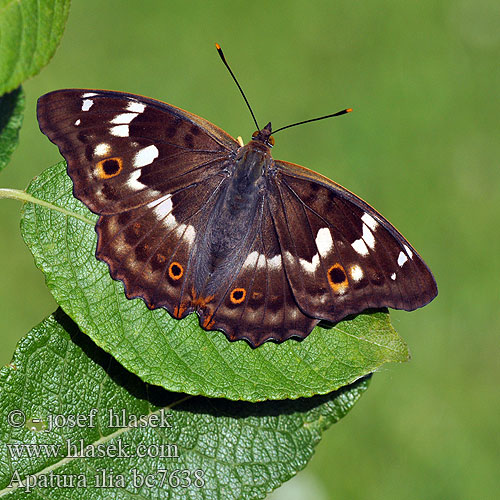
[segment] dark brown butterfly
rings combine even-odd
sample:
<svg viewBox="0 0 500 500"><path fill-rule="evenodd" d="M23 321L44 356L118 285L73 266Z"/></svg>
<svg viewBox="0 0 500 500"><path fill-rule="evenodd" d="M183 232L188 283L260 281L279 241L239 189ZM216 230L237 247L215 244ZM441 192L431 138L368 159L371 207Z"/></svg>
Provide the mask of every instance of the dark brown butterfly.
<svg viewBox="0 0 500 500"><path fill-rule="evenodd" d="M335 322L366 309L384 307L409 310L424 306L438 294L432 273L414 249L390 223L365 202L341 186L304 167L271 158L271 123L254 133L251 141L243 147L224 131L200 117L165 103L136 95L110 91L73 89L52 92L39 98L37 112L40 128L59 148L68 165L68 173L74 184L74 195L100 217L96 226L98 237L96 257L109 265L112 278L123 281L127 298L141 297L151 309L163 307L179 320L195 310L205 330L222 330L230 340L246 339L254 348L270 339L281 342L291 337L305 338L320 320Z"/></svg>

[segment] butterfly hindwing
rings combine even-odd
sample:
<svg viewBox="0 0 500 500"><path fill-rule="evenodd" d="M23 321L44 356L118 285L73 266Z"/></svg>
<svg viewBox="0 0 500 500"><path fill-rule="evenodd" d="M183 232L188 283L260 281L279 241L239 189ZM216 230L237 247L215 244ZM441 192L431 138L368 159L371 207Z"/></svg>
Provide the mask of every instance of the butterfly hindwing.
<svg viewBox="0 0 500 500"><path fill-rule="evenodd" d="M195 310L189 298L193 285L193 258L200 229L207 225L207 218L212 213L217 193L224 178L215 176L204 183L190 186L172 195L168 194L146 205L117 214L101 216L96 227L98 238L96 256L108 264L112 277L123 281L128 298L142 297L150 308L165 307L174 317L182 317Z"/></svg>
<svg viewBox="0 0 500 500"><path fill-rule="evenodd" d="M299 307L307 314L317 318L335 322L350 314L369 308L384 307L412 310L424 305L434 298L437 292L434 278L418 254L394 227L368 204L344 188L315 173L297 165L276 161L279 173L276 177L276 200L273 215L282 251L287 276Z"/></svg>
<svg viewBox="0 0 500 500"><path fill-rule="evenodd" d="M267 199L262 198L253 220L245 243L240 250L240 255L230 280L223 284L204 305L200 312L202 323L206 328L223 330L230 340L245 338L252 346L257 346L270 339L282 341L293 336L301 338L311 331L318 320L304 314L297 305L286 277L282 259L282 255Z"/></svg>

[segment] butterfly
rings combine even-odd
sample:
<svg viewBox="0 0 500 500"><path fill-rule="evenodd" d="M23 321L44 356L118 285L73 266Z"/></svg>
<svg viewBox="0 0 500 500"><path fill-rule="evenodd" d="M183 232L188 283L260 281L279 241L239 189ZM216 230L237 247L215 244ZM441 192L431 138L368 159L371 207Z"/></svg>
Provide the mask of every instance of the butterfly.
<svg viewBox="0 0 500 500"><path fill-rule="evenodd" d="M270 153L274 142L271 123L256 131L245 146L207 120L169 104L134 94L99 90L69 89L51 92L38 99L37 116L41 131L59 147L74 185L74 195L99 217L96 228L98 238L96 257L108 265L112 277L123 282L127 298L142 298L150 309L163 307L178 320L196 310L204 330L221 330L231 340L244 339L254 348L271 339L279 343L291 337L304 339L319 321L335 322L369 308L387 307L410 310L424 306L437 295L437 287L431 272L416 251L394 227L372 207L342 186L302 166L274 159Z"/></svg>

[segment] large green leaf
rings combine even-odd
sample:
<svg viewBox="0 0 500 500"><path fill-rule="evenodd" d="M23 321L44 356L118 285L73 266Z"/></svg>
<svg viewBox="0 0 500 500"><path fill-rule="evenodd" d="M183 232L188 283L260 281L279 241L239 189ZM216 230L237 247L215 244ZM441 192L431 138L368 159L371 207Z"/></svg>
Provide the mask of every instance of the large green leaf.
<svg viewBox="0 0 500 500"><path fill-rule="evenodd" d="M47 64L53 55L62 36L69 10L70 0L0 0L0 95L12 90L17 87L26 79L38 73L43 66Z"/></svg>
<svg viewBox="0 0 500 500"><path fill-rule="evenodd" d="M13 91L0 97L0 171L6 166L12 154L18 143L19 133L22 124L25 100L21 86Z"/></svg>
<svg viewBox="0 0 500 500"><path fill-rule="evenodd" d="M162 499L260 499L305 467L324 431L348 412L367 388L368 380L363 380L332 394L293 401L256 403L234 402L175 394L147 385L121 367L113 358L93 344L60 309L31 331L20 343L11 363L0 371L0 495L12 499L25 499L30 485L32 499ZM113 473L116 486L123 475L123 487L97 488L95 476L101 476L103 469L109 478ZM138 478L149 476L150 486L138 486ZM139 426L134 426L132 419L147 416ZM52 422L63 425L51 430ZM82 457L74 456L81 450L86 450ZM65 480L67 487L56 487Z"/></svg>
<svg viewBox="0 0 500 500"><path fill-rule="evenodd" d="M94 225L96 217L72 196L72 184L65 171L63 162L46 171L31 183L28 191L32 196L61 207L64 213L35 204L26 204L22 222L22 233L35 258L36 265L45 273L46 281L56 300L81 329L129 370L145 381L178 392L252 401L303 397L327 393L346 385L375 370L387 361L407 361L408 348L391 326L387 312L366 313L340 323L331 329L317 328L302 342L291 340L281 344L267 343L254 350L245 341L229 342L222 332L207 332L200 328L195 313L181 321L173 319L164 309L150 311L141 299L127 300L124 294L122 282L111 280L107 265L95 259L96 236ZM72 217L71 212L81 218Z"/></svg>

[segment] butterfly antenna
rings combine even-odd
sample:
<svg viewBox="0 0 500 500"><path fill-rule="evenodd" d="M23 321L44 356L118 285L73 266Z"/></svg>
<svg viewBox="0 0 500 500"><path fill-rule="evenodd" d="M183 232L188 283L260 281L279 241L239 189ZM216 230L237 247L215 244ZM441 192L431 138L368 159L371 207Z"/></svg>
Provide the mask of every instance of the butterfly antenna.
<svg viewBox="0 0 500 500"><path fill-rule="evenodd" d="M248 108L250 112L254 122L258 130L260 130L258 123L250 105L241 87L231 69L226 60L220 45L216 42L216 48L221 59L224 64L228 70L230 74L237 86L240 92L243 97Z"/></svg>
<svg viewBox="0 0 500 500"><path fill-rule="evenodd" d="M352 108L348 108L341 111L331 114L308 120L302 121L285 126L273 131L272 133L275 134L280 131L296 126L328 118L338 116L345 114L346 114L352 111Z"/></svg>

